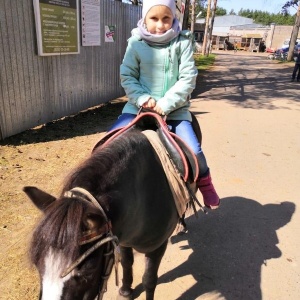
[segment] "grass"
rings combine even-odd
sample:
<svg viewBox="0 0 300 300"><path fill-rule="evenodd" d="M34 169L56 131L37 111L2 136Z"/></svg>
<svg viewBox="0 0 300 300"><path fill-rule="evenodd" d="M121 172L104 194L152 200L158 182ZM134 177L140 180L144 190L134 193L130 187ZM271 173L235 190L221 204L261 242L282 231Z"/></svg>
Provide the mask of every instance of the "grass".
<svg viewBox="0 0 300 300"><path fill-rule="evenodd" d="M194 54L195 64L199 72L203 71L209 69L214 63L216 55L214 54L210 54L207 56L208 55Z"/></svg>

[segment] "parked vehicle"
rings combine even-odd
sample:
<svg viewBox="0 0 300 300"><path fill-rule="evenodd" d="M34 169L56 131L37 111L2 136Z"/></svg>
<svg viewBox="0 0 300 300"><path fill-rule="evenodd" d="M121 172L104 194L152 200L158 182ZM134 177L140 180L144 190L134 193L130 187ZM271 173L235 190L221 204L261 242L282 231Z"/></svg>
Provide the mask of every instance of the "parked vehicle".
<svg viewBox="0 0 300 300"><path fill-rule="evenodd" d="M284 44L280 47L283 48L289 48L290 43L290 39L286 39L283 43ZM298 38L297 38L296 42L296 46L298 44L299 46L300 42L300 39Z"/></svg>
<svg viewBox="0 0 300 300"><path fill-rule="evenodd" d="M289 49L289 47L284 47L286 48L280 48L275 51L275 53L288 53Z"/></svg>
<svg viewBox="0 0 300 300"><path fill-rule="evenodd" d="M289 51L289 45L288 47L280 48L275 51L275 57L276 55L279 56L283 56L281 55L285 54L287 55ZM300 49L300 43L299 43L295 45L294 50L294 55L297 54Z"/></svg>
<svg viewBox="0 0 300 300"><path fill-rule="evenodd" d="M272 59L280 60L282 61L286 61L287 59L288 52L278 51L278 49L275 53L271 54L273 57Z"/></svg>

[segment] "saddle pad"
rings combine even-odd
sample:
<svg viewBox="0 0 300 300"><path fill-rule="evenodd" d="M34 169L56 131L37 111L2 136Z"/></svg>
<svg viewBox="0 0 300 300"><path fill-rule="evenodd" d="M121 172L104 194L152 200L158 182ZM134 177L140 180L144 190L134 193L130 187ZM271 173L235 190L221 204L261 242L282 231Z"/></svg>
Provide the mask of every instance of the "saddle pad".
<svg viewBox="0 0 300 300"><path fill-rule="evenodd" d="M170 188L172 192L178 213L181 218L186 210L187 204L190 200L190 195L185 183L180 174L171 160L168 153L162 143L156 132L152 130L146 130L142 132L147 138L160 159L161 163L166 175Z"/></svg>

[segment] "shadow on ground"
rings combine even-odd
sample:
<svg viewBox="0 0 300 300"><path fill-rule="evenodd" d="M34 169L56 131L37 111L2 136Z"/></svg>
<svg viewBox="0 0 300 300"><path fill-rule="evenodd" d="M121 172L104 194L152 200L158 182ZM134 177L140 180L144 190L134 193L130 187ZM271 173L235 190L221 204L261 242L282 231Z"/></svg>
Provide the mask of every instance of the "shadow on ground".
<svg viewBox="0 0 300 300"><path fill-rule="evenodd" d="M170 239L172 244L186 239L189 245L181 251L192 248L193 252L188 258L186 262L158 278L158 284L168 283L187 275L192 275L196 281L195 285L182 293L176 300L186 300L195 299L206 293L217 293L226 299L236 300L247 299L262 300L261 287L261 268L263 264L267 266L269 259L281 257L282 253L277 246L279 242L276 231L290 222L295 209L295 204L290 202L284 202L277 205L273 204L261 205L256 201L240 197L229 197L223 199L220 209L207 215L200 214L198 219L191 215L187 220L189 230L187 234L174 236ZM140 284L135 291L137 298L143 290Z"/></svg>
<svg viewBox="0 0 300 300"><path fill-rule="evenodd" d="M276 109L277 107L271 101L281 98L290 101L299 102L300 100L297 94L300 88L300 84L296 82L291 82L291 74L294 66L294 62L288 63L280 63L268 60L264 57L248 57L218 54L219 60L217 60L213 68L198 76L196 87L192 95L193 99L197 98L198 101L204 98L207 100L224 100L236 105L248 108L263 109Z"/></svg>
<svg viewBox="0 0 300 300"><path fill-rule="evenodd" d="M272 104L272 99L281 98L292 101L300 101L300 98L296 95L300 88L300 84L290 81L293 63L287 64L279 64L268 60L264 57L255 56L251 57L236 56L223 54L217 54L222 58L218 60L213 68L218 68L218 72L208 70L197 77L197 82L196 87L192 95L193 101L210 100L226 100L236 105L242 106L246 108L261 108L274 109L277 107ZM0 141L0 145L10 145L17 146L23 144L28 144L68 139L78 136L94 134L98 132L106 131L113 122L121 113L124 103L121 98L117 101L84 111L75 115L63 118L23 132ZM234 65L231 61L235 58ZM274 65L281 65L275 68Z"/></svg>
<svg viewBox="0 0 300 300"><path fill-rule="evenodd" d="M108 103L104 105L86 110L75 115L63 118L32 129L27 130L19 134L12 136L0 141L0 145L11 145L15 146L27 144L40 143L52 141L61 140L72 138L79 136L90 135L105 131L108 129L121 113L122 109L124 106L124 101L113 103Z"/></svg>

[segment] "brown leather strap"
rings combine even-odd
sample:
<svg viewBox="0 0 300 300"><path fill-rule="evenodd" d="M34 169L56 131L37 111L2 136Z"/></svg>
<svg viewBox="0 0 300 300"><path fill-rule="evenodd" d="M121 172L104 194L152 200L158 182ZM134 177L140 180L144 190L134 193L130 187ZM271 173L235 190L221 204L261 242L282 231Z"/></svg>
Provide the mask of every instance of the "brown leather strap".
<svg viewBox="0 0 300 300"><path fill-rule="evenodd" d="M111 142L111 141L130 129L139 124L143 118L147 117L153 119L158 130L157 130L162 141L166 148L170 153L172 159L178 168L185 182L189 181L193 182L197 180L199 173L199 168L197 159L195 155L188 145L178 136L173 133L169 131L166 121L159 115L153 112L141 112L127 125L121 128L112 131L107 133L94 147L93 151L99 147L104 147Z"/></svg>

